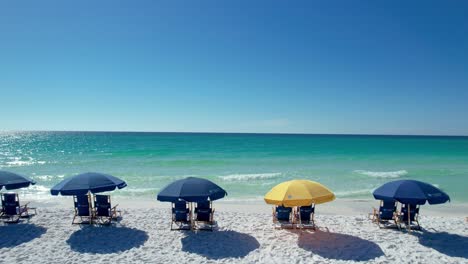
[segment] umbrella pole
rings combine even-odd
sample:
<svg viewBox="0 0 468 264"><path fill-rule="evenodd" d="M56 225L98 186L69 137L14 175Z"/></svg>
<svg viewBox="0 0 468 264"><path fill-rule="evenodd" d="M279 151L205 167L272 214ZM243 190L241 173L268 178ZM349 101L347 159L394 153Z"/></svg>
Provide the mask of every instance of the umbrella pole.
<svg viewBox="0 0 468 264"><path fill-rule="evenodd" d="M193 211L193 203L191 202L189 203L190 209L190 224L191 222L190 227L191 228L189 229L194 230L194 226Z"/></svg>
<svg viewBox="0 0 468 264"><path fill-rule="evenodd" d="M93 218L92 203L91 195L92 197L92 195L90 191L88 191L88 198L89 210L88 208L90 215L90 224L92 224Z"/></svg>
<svg viewBox="0 0 468 264"><path fill-rule="evenodd" d="M296 215L299 219L299 226L302 232L302 221L300 213L300 207L298 207L300 206L296 207Z"/></svg>
<svg viewBox="0 0 468 264"><path fill-rule="evenodd" d="M408 205L408 228L409 232L411 232L410 219L410 212L411 214L410 210L410 206L408 203L407 207Z"/></svg>

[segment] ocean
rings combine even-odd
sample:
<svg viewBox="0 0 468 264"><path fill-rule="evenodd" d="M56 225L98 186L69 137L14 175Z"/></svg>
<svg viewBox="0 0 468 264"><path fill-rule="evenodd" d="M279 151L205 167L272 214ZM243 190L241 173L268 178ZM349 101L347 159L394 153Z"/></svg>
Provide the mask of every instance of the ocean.
<svg viewBox="0 0 468 264"><path fill-rule="evenodd" d="M372 199L372 191L385 182L398 179L414 179L428 182L446 191L451 197L453 202L468 202L468 137L418 136L319 135L277 134L172 133L92 132L1 132L0 137L0 169L23 174L37 181L36 185L26 189L18 190L21 194L39 199L50 198L49 190L52 186L65 178L79 173L93 171L111 174L125 180L129 187L114 192L115 195L154 198L160 189L172 181L189 176L203 177L212 180L228 191L228 200L259 200L272 187L280 182L292 179L310 179L328 186L339 198Z"/></svg>

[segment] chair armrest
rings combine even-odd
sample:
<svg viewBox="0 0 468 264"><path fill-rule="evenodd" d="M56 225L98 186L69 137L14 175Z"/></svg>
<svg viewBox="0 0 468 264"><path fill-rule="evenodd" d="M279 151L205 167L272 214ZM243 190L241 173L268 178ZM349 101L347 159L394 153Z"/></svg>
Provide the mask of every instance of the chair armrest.
<svg viewBox="0 0 468 264"><path fill-rule="evenodd" d="M373 220L377 215L377 211L378 212L376 208L374 207L373 206L372 211L371 213L368 213L368 218Z"/></svg>
<svg viewBox="0 0 468 264"><path fill-rule="evenodd" d="M395 221L400 222L401 220L401 216L400 212L396 211L395 210L394 215Z"/></svg>
<svg viewBox="0 0 468 264"><path fill-rule="evenodd" d="M212 211L210 215L210 222L213 222L215 210L216 209L212 208Z"/></svg>

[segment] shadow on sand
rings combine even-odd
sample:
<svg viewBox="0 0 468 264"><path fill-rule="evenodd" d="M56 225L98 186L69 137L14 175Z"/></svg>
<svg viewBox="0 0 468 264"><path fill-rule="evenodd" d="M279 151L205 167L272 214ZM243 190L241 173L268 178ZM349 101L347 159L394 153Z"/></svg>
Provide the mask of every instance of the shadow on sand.
<svg viewBox="0 0 468 264"><path fill-rule="evenodd" d="M72 250L82 253L93 253L104 254L115 253L124 251L142 246L148 239L147 233L138 229L123 227L105 226L99 227L92 226L88 227L85 227L73 233L66 242L69 244Z"/></svg>
<svg viewBox="0 0 468 264"><path fill-rule="evenodd" d="M460 257L468 259L468 237L450 233L444 232L430 232L423 230L422 232L414 233L413 234L418 237L420 244L427 247L432 248L437 251L448 256L455 257Z"/></svg>
<svg viewBox="0 0 468 264"><path fill-rule="evenodd" d="M253 236L235 231L216 231L214 232L188 232L186 237L181 239L182 245L182 251L193 253L212 259L235 258L239 258L244 257L260 246L259 242Z"/></svg>
<svg viewBox="0 0 468 264"><path fill-rule="evenodd" d="M12 224L0 226L0 248L10 248L30 241L37 238L41 237L47 230L46 228L32 224Z"/></svg>
<svg viewBox="0 0 468 264"><path fill-rule="evenodd" d="M376 243L354 236L343 234L319 231L313 233L305 232L299 233L298 246L322 257L330 259L342 260L365 261L373 259L384 255L384 253Z"/></svg>

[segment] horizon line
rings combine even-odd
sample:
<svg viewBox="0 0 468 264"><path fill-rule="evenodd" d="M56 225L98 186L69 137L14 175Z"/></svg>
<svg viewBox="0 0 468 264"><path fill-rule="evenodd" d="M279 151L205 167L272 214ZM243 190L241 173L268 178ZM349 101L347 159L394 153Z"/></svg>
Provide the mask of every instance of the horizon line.
<svg viewBox="0 0 468 264"><path fill-rule="evenodd" d="M290 132L292 133L284 132L217 132L195 131L138 131L130 130L126 131L120 130L107 130L109 131L101 130L0 130L0 133L42 132L54 132L89 133L149 133L159 133L188 134L234 134L267 135L305 135L328 136L381 136L412 137L468 137L468 135L455 135L433 134L370 134L348 133L298 133Z"/></svg>

